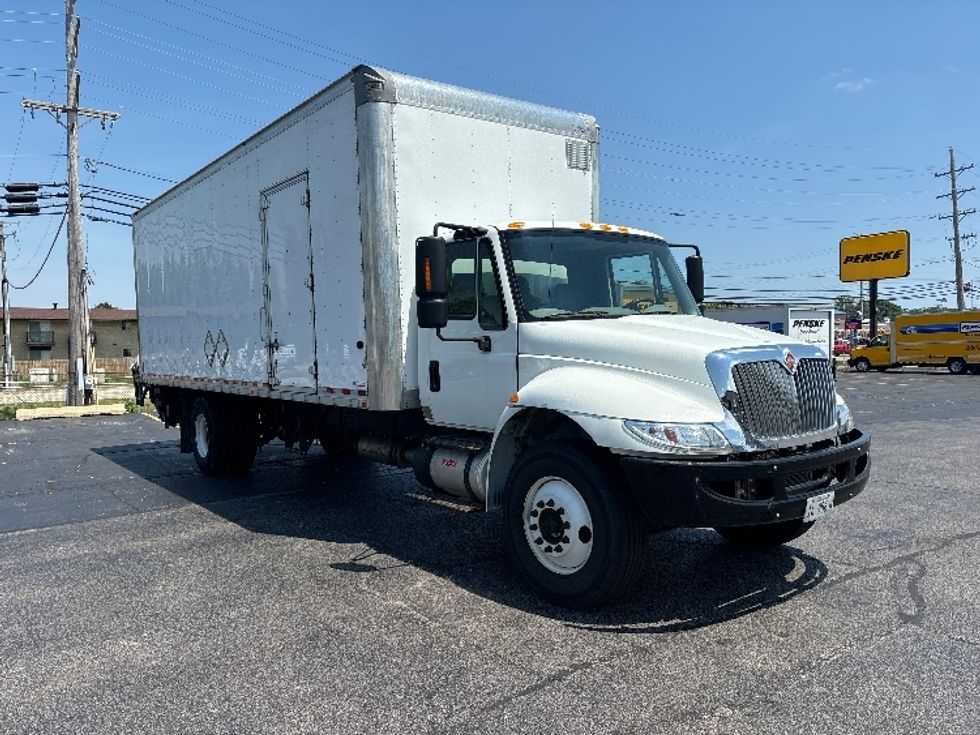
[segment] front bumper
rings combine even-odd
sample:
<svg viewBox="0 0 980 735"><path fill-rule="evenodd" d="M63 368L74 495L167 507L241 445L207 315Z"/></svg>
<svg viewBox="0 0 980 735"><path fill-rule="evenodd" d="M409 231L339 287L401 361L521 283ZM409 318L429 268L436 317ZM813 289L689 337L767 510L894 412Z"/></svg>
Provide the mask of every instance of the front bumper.
<svg viewBox="0 0 980 735"><path fill-rule="evenodd" d="M863 490L869 478L870 435L856 430L843 437L841 445L792 455L745 461L702 461L621 457L620 464L650 527L714 527L755 525L803 518L808 497L834 491L834 506L853 498Z"/></svg>

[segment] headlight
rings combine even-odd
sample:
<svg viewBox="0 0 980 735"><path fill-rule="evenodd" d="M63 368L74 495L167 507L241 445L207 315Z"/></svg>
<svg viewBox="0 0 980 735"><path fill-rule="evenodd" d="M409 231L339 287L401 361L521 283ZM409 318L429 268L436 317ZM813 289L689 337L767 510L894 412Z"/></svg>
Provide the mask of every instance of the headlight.
<svg viewBox="0 0 980 735"><path fill-rule="evenodd" d="M851 431L856 427L850 411L847 405L840 395L836 395L836 411L838 434L845 434Z"/></svg>
<svg viewBox="0 0 980 735"><path fill-rule="evenodd" d="M729 449L729 444L719 430L711 424L669 424L626 420L623 425L627 433L645 443L663 452L678 454L717 454L721 450Z"/></svg>

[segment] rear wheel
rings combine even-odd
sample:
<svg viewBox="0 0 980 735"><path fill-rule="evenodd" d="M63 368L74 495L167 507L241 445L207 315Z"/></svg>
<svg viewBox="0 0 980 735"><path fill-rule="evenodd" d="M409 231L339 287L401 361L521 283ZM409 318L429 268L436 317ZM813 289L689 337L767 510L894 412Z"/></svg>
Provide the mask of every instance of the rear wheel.
<svg viewBox="0 0 980 735"><path fill-rule="evenodd" d="M796 520L750 526L728 527L718 527L714 530L735 546L746 548L762 549L775 547L796 539L806 533L813 525L813 521L805 522L801 519Z"/></svg>
<svg viewBox="0 0 980 735"><path fill-rule="evenodd" d="M854 368L859 372L868 372L871 366L870 361L865 358L858 358L854 363Z"/></svg>
<svg viewBox="0 0 980 735"><path fill-rule="evenodd" d="M198 396L192 405L191 418L194 429L194 458L200 470L206 475L220 475L247 471L253 464L257 446L256 416L243 407Z"/></svg>
<svg viewBox="0 0 980 735"><path fill-rule="evenodd" d="M508 478L504 508L505 541L517 565L542 595L561 605L574 608L592 608L629 589L634 582L642 565L645 533L640 517L620 490L609 478L614 474L590 448L557 443L547 443L532 447L517 461Z"/></svg>
<svg viewBox="0 0 980 735"><path fill-rule="evenodd" d="M947 364L947 367L950 373L957 375L965 374L967 370L967 364L963 358L956 357L950 359Z"/></svg>

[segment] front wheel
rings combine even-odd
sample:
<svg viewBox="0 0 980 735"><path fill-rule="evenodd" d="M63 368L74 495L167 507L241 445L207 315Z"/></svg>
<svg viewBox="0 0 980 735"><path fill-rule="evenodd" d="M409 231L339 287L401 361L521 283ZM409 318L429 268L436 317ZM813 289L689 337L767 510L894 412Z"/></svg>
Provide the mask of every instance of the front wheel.
<svg viewBox="0 0 980 735"><path fill-rule="evenodd" d="M854 363L854 368L859 372L868 372L871 366L870 361L865 358L858 358Z"/></svg>
<svg viewBox="0 0 980 735"><path fill-rule="evenodd" d="M553 443L545 443L531 448L517 461L508 478L504 508L505 541L516 564L543 596L563 606L582 609L595 607L631 588L642 566L645 534L641 519L621 491L609 478L615 474L590 447Z"/></svg>
<svg viewBox="0 0 980 735"><path fill-rule="evenodd" d="M957 358L951 358L948 362L947 367L950 373L957 375L965 374L967 370L967 364L963 358Z"/></svg>
<svg viewBox="0 0 980 735"><path fill-rule="evenodd" d="M716 527L714 530L735 546L743 548L757 549L772 548L796 539L808 531L813 525L813 521L805 522L801 519L795 520L750 526L728 527Z"/></svg>

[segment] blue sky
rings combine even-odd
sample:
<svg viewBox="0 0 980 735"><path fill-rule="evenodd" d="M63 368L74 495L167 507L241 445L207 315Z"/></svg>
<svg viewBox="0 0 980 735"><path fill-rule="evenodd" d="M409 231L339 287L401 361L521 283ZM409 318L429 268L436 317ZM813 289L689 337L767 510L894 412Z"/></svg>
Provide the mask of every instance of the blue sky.
<svg viewBox="0 0 980 735"><path fill-rule="evenodd" d="M836 1L647 2L341 3L300 0L78 0L82 105L121 112L122 120L105 132L94 122L80 133L85 183L151 198L210 161L358 63L370 63L450 83L594 114L602 127L601 219L653 230L676 242L697 242L703 246L709 291L716 297L791 299L857 293L857 285L837 281L837 244L841 237L898 229L912 232L911 278L881 283L881 295L907 306L954 304L950 222L934 216L949 213L948 179L933 176L948 165L948 146L955 147L958 165L979 164L959 177L961 189L980 182L978 60L969 35L980 25L980 5L974 2ZM64 100L63 4L54 0L0 0L0 181L64 181L64 130L45 113L22 114L20 98ZM85 221L93 282L89 301L133 306L131 231L120 224ZM3 219L8 235L9 281L22 286L35 274L51 244L60 217ZM32 287L12 292L12 306L67 302L64 233ZM980 248L968 240L964 276L980 285ZM980 229L980 214L964 219L963 232ZM977 206L976 192L963 196L963 207ZM126 206L91 202L125 212Z"/></svg>

